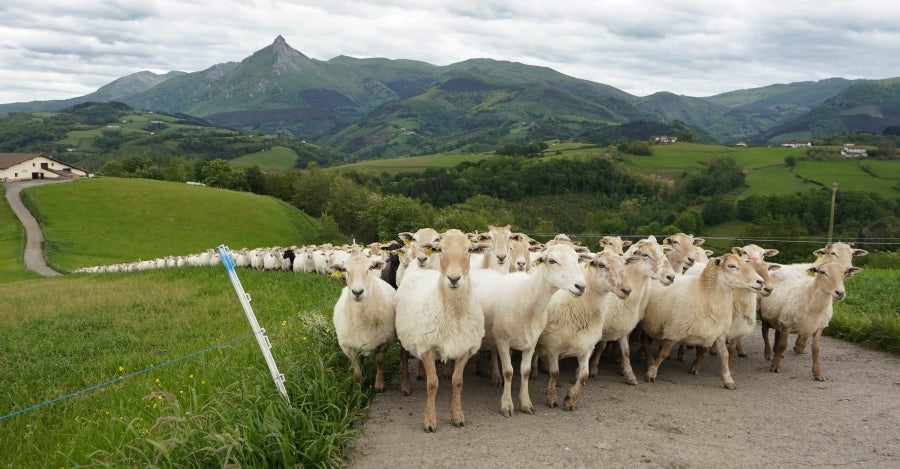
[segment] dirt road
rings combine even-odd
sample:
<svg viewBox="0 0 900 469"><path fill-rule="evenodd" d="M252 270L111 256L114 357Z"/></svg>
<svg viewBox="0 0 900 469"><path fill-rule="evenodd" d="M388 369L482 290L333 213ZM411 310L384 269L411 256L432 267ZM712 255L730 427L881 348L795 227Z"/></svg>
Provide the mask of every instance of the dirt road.
<svg viewBox="0 0 900 469"><path fill-rule="evenodd" d="M900 357L872 351L831 338L823 338L823 368L830 381L816 383L811 376L811 356L786 352L782 373L771 373L762 353L762 341L758 332L745 340L750 357L736 359L736 391L725 390L718 375L718 360L708 356L699 376L688 374L689 364L671 358L661 366L657 383L625 384L610 361L603 362L599 378L590 379L574 412L544 406L545 373L531 383L530 392L537 409L535 415L517 413L508 419L499 413L500 389L492 387L486 377L466 374L463 395L466 426L458 429L449 423L450 381L442 381L438 392L438 433L427 434L421 429L425 394L423 381L414 382L413 396L403 397L394 382L371 403L370 416L349 467L355 468L442 467L452 468L601 467L900 467ZM562 394L568 388L573 366L564 368ZM635 372L643 379L644 364L635 362ZM518 406L518 385L513 386L513 397Z"/></svg>
<svg viewBox="0 0 900 469"><path fill-rule="evenodd" d="M26 232L26 244L24 252L24 262L27 269L44 276L57 276L61 274L48 266L45 259L43 250L44 236L39 224L34 217L21 201L20 192L24 188L36 185L69 182L69 179L45 179L41 180L35 180L5 183L5 192L8 203L23 225Z"/></svg>

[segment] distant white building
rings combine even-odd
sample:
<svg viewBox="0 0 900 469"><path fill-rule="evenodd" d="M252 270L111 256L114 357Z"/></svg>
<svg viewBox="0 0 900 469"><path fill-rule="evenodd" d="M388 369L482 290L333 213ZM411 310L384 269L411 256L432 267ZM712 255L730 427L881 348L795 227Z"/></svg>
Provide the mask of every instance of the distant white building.
<svg viewBox="0 0 900 469"><path fill-rule="evenodd" d="M673 136L660 135L655 137L655 141L656 143L665 144L676 143L678 139L677 137Z"/></svg>
<svg viewBox="0 0 900 469"><path fill-rule="evenodd" d="M0 182L8 182L38 179L53 179L85 177L89 176L88 172L82 169L39 153L0 153Z"/></svg>
<svg viewBox="0 0 900 469"><path fill-rule="evenodd" d="M845 143L841 151L841 155L846 158L868 157L866 147L858 146L852 143Z"/></svg>

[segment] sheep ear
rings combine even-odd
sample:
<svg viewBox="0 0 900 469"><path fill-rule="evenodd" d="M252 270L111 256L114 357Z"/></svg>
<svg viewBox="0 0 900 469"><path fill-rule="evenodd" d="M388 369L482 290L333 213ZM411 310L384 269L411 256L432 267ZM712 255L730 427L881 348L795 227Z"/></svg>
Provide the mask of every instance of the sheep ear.
<svg viewBox="0 0 900 469"><path fill-rule="evenodd" d="M641 261L641 257L637 256L630 256L625 259L625 263L626 265L635 263Z"/></svg>
<svg viewBox="0 0 900 469"><path fill-rule="evenodd" d="M629 247L632 243L632 241L628 240L622 240L623 248L625 248Z"/></svg>
<svg viewBox="0 0 900 469"><path fill-rule="evenodd" d="M861 249L854 249L852 253L853 256L864 256L868 254L868 251Z"/></svg>
<svg viewBox="0 0 900 469"><path fill-rule="evenodd" d="M403 241L405 245L409 245L410 243L413 239L413 233L409 232L402 232L398 234L398 239L399 237Z"/></svg>
<svg viewBox="0 0 900 469"><path fill-rule="evenodd" d="M599 243L598 243L601 248L605 248L606 244L607 243L603 240L600 240Z"/></svg>
<svg viewBox="0 0 900 469"><path fill-rule="evenodd" d="M773 271L781 269L782 265L778 264L771 263L767 265L767 270L769 271Z"/></svg>
<svg viewBox="0 0 900 469"><path fill-rule="evenodd" d="M663 251L664 253L668 253L674 251L674 249L673 247L669 245L664 244L662 245Z"/></svg>
<svg viewBox="0 0 900 469"><path fill-rule="evenodd" d="M380 261L373 261L370 267L370 270L380 270L384 268L386 264L383 260L378 260Z"/></svg>
<svg viewBox="0 0 900 469"><path fill-rule="evenodd" d="M490 249L490 244L486 243L476 243L471 245L470 245L469 249L468 249L470 253L481 253L485 251L486 250Z"/></svg>
<svg viewBox="0 0 900 469"><path fill-rule="evenodd" d="M703 244L704 244L705 240L704 238L694 238L693 243L695 246L699 246Z"/></svg>
<svg viewBox="0 0 900 469"><path fill-rule="evenodd" d="M663 246L670 246L670 237L665 237L662 243Z"/></svg>
<svg viewBox="0 0 900 469"><path fill-rule="evenodd" d="M591 262L595 259L594 255L588 252L586 253L580 253L579 256L579 262Z"/></svg>
<svg viewBox="0 0 900 469"><path fill-rule="evenodd" d="M776 249L766 249L764 253L764 257L771 257L777 255L780 251Z"/></svg>
<svg viewBox="0 0 900 469"><path fill-rule="evenodd" d="M713 268L715 268L719 266L721 266L724 261L722 257L720 256L721 257L716 257L710 260L709 266Z"/></svg>
<svg viewBox="0 0 900 469"><path fill-rule="evenodd" d="M846 277L850 277L862 271L863 269L856 267L850 267L845 271L844 276Z"/></svg>
<svg viewBox="0 0 900 469"><path fill-rule="evenodd" d="M823 257L825 253L825 249L819 249L813 252L813 254L818 258L819 258Z"/></svg>
<svg viewBox="0 0 900 469"><path fill-rule="evenodd" d="M586 253L590 253L590 249L587 249L589 248L583 246L575 245L573 247L576 252L580 254Z"/></svg>
<svg viewBox="0 0 900 469"><path fill-rule="evenodd" d="M813 277L817 276L816 275L816 274L822 272L816 267L811 267L806 270L808 276Z"/></svg>
<svg viewBox="0 0 900 469"><path fill-rule="evenodd" d="M732 247L731 250L732 253L741 256L739 255L743 255L744 251L743 248L739 247Z"/></svg>

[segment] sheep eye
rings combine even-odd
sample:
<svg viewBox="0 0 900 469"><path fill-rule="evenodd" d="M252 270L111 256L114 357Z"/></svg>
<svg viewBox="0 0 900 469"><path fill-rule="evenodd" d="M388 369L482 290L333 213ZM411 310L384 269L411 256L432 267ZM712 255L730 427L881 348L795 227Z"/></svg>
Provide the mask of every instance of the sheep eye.
<svg viewBox="0 0 900 469"><path fill-rule="evenodd" d="M557 261L554 259L550 259L549 258L548 263L553 264L557 264Z"/></svg>

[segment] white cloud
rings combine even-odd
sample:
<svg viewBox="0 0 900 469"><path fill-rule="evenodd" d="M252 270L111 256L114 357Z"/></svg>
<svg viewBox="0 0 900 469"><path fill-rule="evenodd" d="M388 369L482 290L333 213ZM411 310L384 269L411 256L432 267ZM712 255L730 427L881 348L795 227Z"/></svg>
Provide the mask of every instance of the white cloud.
<svg viewBox="0 0 900 469"><path fill-rule="evenodd" d="M138 71L200 71L220 62L239 61L269 44L279 33L295 48L314 59L327 60L338 55L420 60L440 66L480 56L550 67L569 75L613 86L639 96L663 90L693 96L705 96L738 89L839 76L849 78L883 78L900 76L900 30L895 23L900 14L900 3L874 0L820 2L811 0L784 2L771 0L716 2L681 0L661 2L645 0L589 1L487 0L478 2L393 0L376 2L313 0L301 2L266 0L248 2L235 0L205 1L50 0L34 1L6 0L0 7L0 102L69 98L86 94L117 78Z"/></svg>

